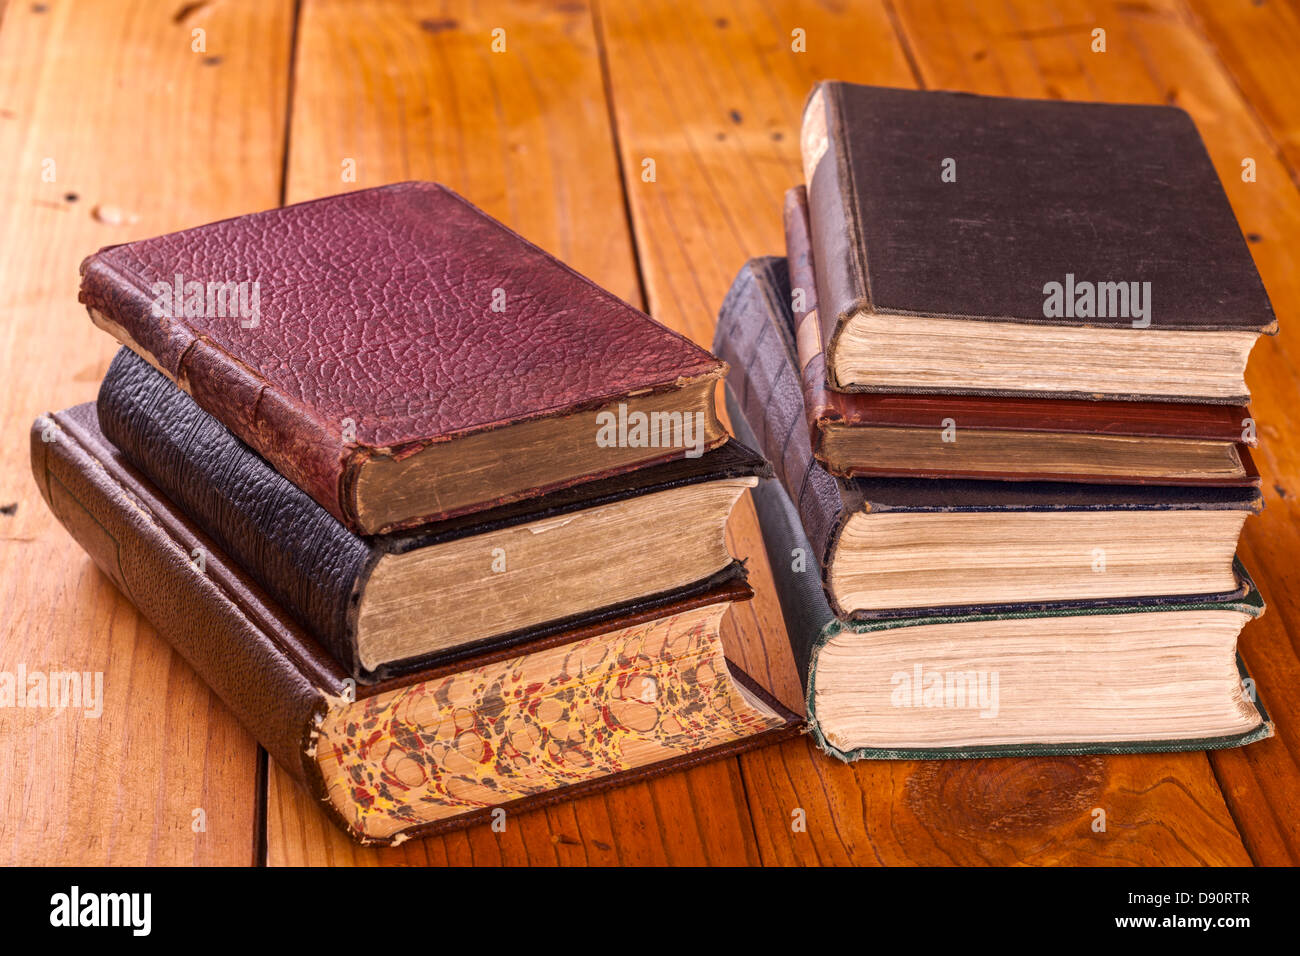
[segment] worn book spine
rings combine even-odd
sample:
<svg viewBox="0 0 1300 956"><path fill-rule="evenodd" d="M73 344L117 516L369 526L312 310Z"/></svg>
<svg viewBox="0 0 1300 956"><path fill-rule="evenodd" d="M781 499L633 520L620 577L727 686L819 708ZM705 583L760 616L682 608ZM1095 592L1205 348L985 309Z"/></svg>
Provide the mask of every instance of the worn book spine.
<svg viewBox="0 0 1300 956"><path fill-rule="evenodd" d="M242 440L257 448L277 469L345 524L357 525L352 489L360 461L345 445L341 422L325 422L308 404L294 401L272 387L254 370L239 361L205 337L196 335L182 323L151 319L152 295L141 281L120 272L105 259L97 255L82 262L80 299L97 325L155 365Z"/></svg>
<svg viewBox="0 0 1300 956"><path fill-rule="evenodd" d="M790 307L777 299L790 297L790 282L784 257L763 257L744 265L721 306L712 351L729 364L728 387L734 394L764 456L771 462L774 472L794 500L815 553L813 557L817 568L825 568L845 513L839 482L814 458L792 331L783 317Z"/></svg>
<svg viewBox="0 0 1300 956"><path fill-rule="evenodd" d="M813 454L824 463L822 447L825 425L834 422L843 422L846 418L841 395L827 388L827 371L821 328L817 309L816 270L808 224L807 188L798 186L786 191L783 215L797 363L801 380Z"/></svg>
<svg viewBox="0 0 1300 956"><path fill-rule="evenodd" d="M801 134L801 154L811 230L810 255L816 266L815 278L820 336L824 348L829 387L841 388L834 376L834 354L843 321L855 312L871 308L863 232L857 219L851 163L841 131L842 119L841 83L827 80L815 85L804 107Z"/></svg>
<svg viewBox="0 0 1300 956"><path fill-rule="evenodd" d="M307 789L336 826L360 843L392 844L462 828L487 820L494 809L487 806L452 817L410 827L387 838L366 837L331 804L315 754L319 726L329 713L358 699L458 672L460 664L431 668L372 687L355 687L326 651L285 614L253 580L110 445L99 430L94 407L89 403L37 419L30 432L33 477L53 514L165 640L170 643L277 762ZM803 723L733 665L732 676L784 718L781 726L722 745L549 790L502 804L511 814L662 775L799 734ZM558 633L529 645L528 651L561 645L707 605L748 600L752 595L742 576L656 609L642 609L608 624L592 624ZM474 659L474 664L492 664L509 659L520 652L501 648Z"/></svg>
<svg viewBox="0 0 1300 956"><path fill-rule="evenodd" d="M840 620L828 601L819 567L809 556L815 549L806 532L802 517L786 489L778 479L761 482L751 493L793 657L802 687L811 702L811 663L816 650L837 628ZM733 433L757 440L732 383L727 383L725 401ZM815 720L815 711L809 702L807 711L811 725Z"/></svg>
<svg viewBox="0 0 1300 956"><path fill-rule="evenodd" d="M122 455L207 533L299 623L318 639L349 672L360 677L353 630L356 602L361 584L383 552L371 540L355 535L307 494L198 406L194 400L128 348L122 348L109 367L96 403L100 428Z"/></svg>

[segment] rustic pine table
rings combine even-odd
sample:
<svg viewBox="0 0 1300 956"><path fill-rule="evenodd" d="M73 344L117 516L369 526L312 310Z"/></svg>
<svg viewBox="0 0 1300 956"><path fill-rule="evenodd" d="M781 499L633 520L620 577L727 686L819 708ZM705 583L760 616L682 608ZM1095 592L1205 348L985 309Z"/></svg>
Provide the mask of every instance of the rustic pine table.
<svg viewBox="0 0 1300 956"><path fill-rule="evenodd" d="M1300 595L1298 364L1291 328L1300 305L1300 0L861 2L344 2L340 0L8 1L0 25L0 418L6 450L0 480L2 669L103 671L106 701L99 719L45 709L0 709L0 862L113 864L539 863L638 864L1286 864L1300 859ZM1146 756L839 764L800 741L518 817L501 835L484 827L383 851L358 850L339 834L46 512L28 471L27 429L37 414L92 399L116 347L76 302L78 261L98 247L331 193L412 178L442 181L605 286L705 345L728 283L746 257L782 251L781 194L801 178L797 133L802 100L814 80L828 79L1054 98L1172 103L1189 110L1203 133L1282 322L1283 334L1258 345L1250 370L1268 510L1247 522L1242 551L1271 607L1244 631L1243 652L1277 724L1277 737L1242 750ZM731 525L733 551L749 558L758 598L734 615L727 634L731 655L793 705L800 697L752 508L746 500ZM1243 159L1254 159L1255 182L1242 181ZM791 828L795 808L805 810L806 830ZM1093 831L1096 808L1106 811L1106 831Z"/></svg>

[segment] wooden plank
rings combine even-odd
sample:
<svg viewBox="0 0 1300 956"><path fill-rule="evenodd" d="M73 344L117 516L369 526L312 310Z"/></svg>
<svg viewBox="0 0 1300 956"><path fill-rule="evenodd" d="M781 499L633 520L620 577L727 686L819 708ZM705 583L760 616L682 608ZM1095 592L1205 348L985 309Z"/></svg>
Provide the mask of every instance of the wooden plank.
<svg viewBox="0 0 1300 956"><path fill-rule="evenodd" d="M653 315L708 342L717 305L746 257L782 251L780 204L784 189L800 180L796 135L801 104L813 80L824 77L908 87L917 81L912 58L921 21L914 10L905 18L908 45L900 44L894 7L876 3L832 9L783 2L697 5L691 13L664 2L600 7L629 202ZM1205 755L841 764L815 753L804 741L741 757L746 791L764 863L1249 863ZM984 41L982 30L991 8L957 12L946 7L925 12L925 56L919 68L929 83L978 89L983 79L1026 71L1037 79L1029 40ZM767 568L753 526L737 520L733 532L740 553L754 557L757 619L744 620L736 656L761 673L787 671L777 681L787 695L792 679ZM980 75L931 78L941 51L979 66ZM656 159L656 182L641 182L642 160ZM791 30L805 30L806 53L791 51ZM1096 808L1108 815L1104 834L1091 829ZM793 831L792 813L803 809L807 832ZM1052 66L1067 78L1083 71L1069 62ZM945 17L963 23L957 31L940 24Z"/></svg>
<svg viewBox="0 0 1300 956"><path fill-rule="evenodd" d="M409 178L438 179L627 300L641 302L590 12L582 3L519 3L488 10L472 4L308 2L302 7L290 143L288 198L292 201ZM268 860L274 864L357 863L744 863L757 861L738 768L734 759L508 820L504 834L485 827L377 852L355 849L278 768L272 768L268 806ZM492 29L505 29L506 52L491 51ZM356 182L343 182L340 173L349 158L356 163Z"/></svg>
<svg viewBox="0 0 1300 956"><path fill-rule="evenodd" d="M1297 52L1300 48L1300 7L1292 0L1227 0L1186 0L1202 36L1216 52L1246 100L1269 134L1273 146L1286 163L1293 180L1300 181L1300 96L1300 73L1295 67Z"/></svg>
<svg viewBox="0 0 1300 956"><path fill-rule="evenodd" d="M254 858L256 745L178 655L148 626L48 513L31 478L26 449L29 424L40 413L92 399L117 344L93 327L76 299L78 263L98 247L182 228L278 203L292 8L291 2L182 6L114 0L90 5L9 3L0 32L0 335L6 381L0 393L0 423L9 453L0 466L0 534L5 542L0 567L4 619L0 670L103 672L103 716L88 719L81 710L0 709L0 859L7 864L249 864ZM195 29L206 30L204 53L191 51ZM206 829L194 832L194 811L202 809Z"/></svg>
<svg viewBox="0 0 1300 956"><path fill-rule="evenodd" d="M927 83L993 93L1175 103L1189 111L1196 122L1237 215L1284 330L1300 305L1300 260L1292 240L1300 221L1300 197L1259 116L1294 112L1293 87L1279 81L1269 105L1261 109L1270 80L1248 86L1249 104L1178 0L1139 3L1064 2L1053 11L1026 1L982 10L978 16L929 2L901 4L898 16ZM1256 458L1264 478L1266 512L1246 522L1241 551L1271 607L1267 615L1244 630L1241 650L1277 725L1277 737L1243 750L1213 752L1209 758L1245 844L1257 863L1272 864L1300 862L1300 736L1296 731L1300 710L1292 690L1300 679L1300 660L1292 637L1300 620L1294 555L1300 552L1296 496L1300 491L1300 433L1292 415L1300 398L1294 370L1300 366L1300 353L1292 336L1264 338L1253 352L1248 375L1263 446ZM1107 28L1107 52L1090 52L1091 29ZM1242 182L1242 158L1256 159L1256 182ZM1263 44L1259 70L1283 68ZM997 66L1002 60L1022 68Z"/></svg>

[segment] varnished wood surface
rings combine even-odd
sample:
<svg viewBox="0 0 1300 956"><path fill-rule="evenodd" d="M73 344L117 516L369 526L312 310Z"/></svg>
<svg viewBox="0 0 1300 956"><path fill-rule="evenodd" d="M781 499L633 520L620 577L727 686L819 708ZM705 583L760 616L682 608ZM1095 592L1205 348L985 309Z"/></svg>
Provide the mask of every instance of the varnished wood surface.
<svg viewBox="0 0 1300 956"><path fill-rule="evenodd" d="M106 707L98 720L67 712L0 709L0 861L37 863L406 864L1278 864L1300 859L1300 741L1296 736L1297 604L1297 388L1289 329L1300 297L1296 236L1300 236L1299 0L1141 0L1137 2L741 2L366 2L73 3L7 4L0 25L0 336L6 380L0 410L6 448L0 480L3 600L2 669L103 670ZM782 251L780 197L799 178L798 117L808 87L823 78L1050 98L1177 103L1200 127L1272 298L1284 333L1257 346L1250 370L1268 509L1248 522L1242 551L1271 607L1243 636L1243 652L1277 724L1277 737L1242 750L1174 755L839 764L799 741L512 819L502 834L482 827L381 852L354 848L275 765L260 779L257 745L48 515L27 470L27 429L38 413L91 399L115 348L76 304L77 262L97 247L301 199L412 178L440 180L618 294L707 346L720 299L745 258ZM746 500L730 525L732 548L749 559L757 599L736 613L725 634L732 657L794 707L800 695L752 508ZM1256 159L1257 182L1241 182L1242 158ZM1096 27L1108 32L1105 53L1090 50ZM496 28L506 31L504 53L491 48Z"/></svg>

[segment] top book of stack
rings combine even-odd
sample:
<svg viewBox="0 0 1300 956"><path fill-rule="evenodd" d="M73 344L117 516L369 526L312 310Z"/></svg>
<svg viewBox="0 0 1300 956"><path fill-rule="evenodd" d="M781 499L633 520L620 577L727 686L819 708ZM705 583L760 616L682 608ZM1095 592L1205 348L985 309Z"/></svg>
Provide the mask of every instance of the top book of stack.
<svg viewBox="0 0 1300 956"><path fill-rule="evenodd" d="M1040 101L889 89L826 81L815 87L805 108L801 136L821 336L829 388L843 392L895 392L1239 404L1249 399L1243 371L1258 334L1278 331L1273 310L1204 145L1187 113L1172 107Z"/></svg>
<svg viewBox="0 0 1300 956"><path fill-rule="evenodd" d="M355 533L378 534L476 511L713 448L728 437L715 412L715 385L726 367L707 352L594 284L440 185L410 182L331 197L102 250L82 263L81 298L94 321L171 378L211 414Z"/></svg>

